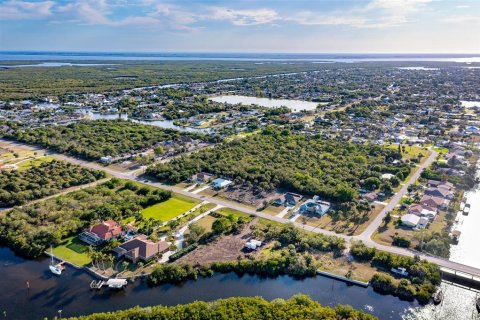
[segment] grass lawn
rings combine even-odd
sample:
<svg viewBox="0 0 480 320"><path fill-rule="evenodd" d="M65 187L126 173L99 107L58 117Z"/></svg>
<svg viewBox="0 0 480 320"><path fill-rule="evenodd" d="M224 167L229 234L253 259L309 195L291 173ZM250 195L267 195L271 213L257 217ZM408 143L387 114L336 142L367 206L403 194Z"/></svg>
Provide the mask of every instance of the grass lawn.
<svg viewBox="0 0 480 320"><path fill-rule="evenodd" d="M165 222L170 220L188 211L194 207L200 202L197 200L179 195L174 194L170 199L164 202L159 203L149 207L141 211L142 214L146 219L151 218Z"/></svg>
<svg viewBox="0 0 480 320"><path fill-rule="evenodd" d="M225 207L215 211L215 212L226 217L227 216L231 214L232 214L237 217L242 217L249 218L250 220L251 216L248 214L231 208Z"/></svg>
<svg viewBox="0 0 480 320"><path fill-rule="evenodd" d="M45 157L34 158L36 159L27 160L22 162L17 165L18 169L18 171L21 171L26 170L31 167L36 166L44 162L50 162L55 159L53 156L43 156Z"/></svg>
<svg viewBox="0 0 480 320"><path fill-rule="evenodd" d="M216 218L210 215L207 215L201 219L195 223L195 224L205 228L206 232L208 232L212 231L212 225Z"/></svg>
<svg viewBox="0 0 480 320"><path fill-rule="evenodd" d="M276 206L273 205L269 206L262 211L264 213L275 216L277 215L285 209L285 207L283 206Z"/></svg>
<svg viewBox="0 0 480 320"><path fill-rule="evenodd" d="M65 239L63 244L53 249L53 254L57 257L64 260L68 261L78 266L83 266L87 265L91 263L91 259L87 256L88 246L80 240L78 236L73 236Z"/></svg>

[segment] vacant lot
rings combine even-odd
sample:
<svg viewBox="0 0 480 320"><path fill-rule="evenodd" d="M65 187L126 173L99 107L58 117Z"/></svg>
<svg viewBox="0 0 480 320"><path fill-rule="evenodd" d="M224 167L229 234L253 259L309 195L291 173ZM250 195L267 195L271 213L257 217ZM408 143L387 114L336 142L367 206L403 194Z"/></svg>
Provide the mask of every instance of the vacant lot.
<svg viewBox="0 0 480 320"><path fill-rule="evenodd" d="M87 253L88 251L88 246L79 239L78 236L69 237L60 245L53 249L53 254L57 257L61 259L66 260L78 266L84 266L90 264L91 260Z"/></svg>
<svg viewBox="0 0 480 320"><path fill-rule="evenodd" d="M210 215L207 215L201 219L197 222L195 224L205 228L206 232L208 232L212 231L212 225L216 218Z"/></svg>
<svg viewBox="0 0 480 320"><path fill-rule="evenodd" d="M42 163L46 162L50 162L54 160L55 158L52 156L43 156L37 158L23 161L17 164L16 163L17 170L21 171L25 170L34 166L37 166Z"/></svg>
<svg viewBox="0 0 480 320"><path fill-rule="evenodd" d="M311 226L320 228L339 233L350 235L357 235L363 232L367 226L371 223L382 210L385 207L382 205L376 205L374 209L368 214L362 217L358 223L351 222L343 220L337 220L335 221L327 214L321 217L310 215L303 215L297 219L297 222L303 223Z"/></svg>
<svg viewBox="0 0 480 320"><path fill-rule="evenodd" d="M146 219L151 218L165 222L170 220L188 211L197 205L199 201L194 199L175 194L168 200L149 207L145 209L141 212Z"/></svg>
<svg viewBox="0 0 480 320"><path fill-rule="evenodd" d="M207 245L202 246L184 256L176 261L176 263L203 264L210 264L219 261L231 261L235 260L240 256L245 256L243 249L245 244L251 236L250 225L257 222L254 220L243 229L239 234L235 234L219 237Z"/></svg>

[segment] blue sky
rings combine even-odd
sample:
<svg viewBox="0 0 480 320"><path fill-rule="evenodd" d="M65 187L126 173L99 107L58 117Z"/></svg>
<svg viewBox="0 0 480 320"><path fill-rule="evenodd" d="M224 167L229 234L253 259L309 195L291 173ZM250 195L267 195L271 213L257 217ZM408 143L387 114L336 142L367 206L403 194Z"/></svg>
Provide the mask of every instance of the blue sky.
<svg viewBox="0 0 480 320"><path fill-rule="evenodd" d="M480 53L480 0L288 0L264 1L242 0L233 1L133 0L0 0L0 50L77 51L144 51L153 52L174 51L207 52L381 52L429 52Z"/></svg>

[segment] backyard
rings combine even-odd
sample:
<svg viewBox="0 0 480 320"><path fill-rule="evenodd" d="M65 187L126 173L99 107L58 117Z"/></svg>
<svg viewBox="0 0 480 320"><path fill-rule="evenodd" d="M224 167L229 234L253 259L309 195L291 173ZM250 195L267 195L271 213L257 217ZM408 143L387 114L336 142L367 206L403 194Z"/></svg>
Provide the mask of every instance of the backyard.
<svg viewBox="0 0 480 320"><path fill-rule="evenodd" d="M57 258L68 261L78 266L85 266L90 264L91 260L87 253L88 251L88 245L81 241L78 236L72 236L64 240L61 245L58 246L53 249L53 253Z"/></svg>

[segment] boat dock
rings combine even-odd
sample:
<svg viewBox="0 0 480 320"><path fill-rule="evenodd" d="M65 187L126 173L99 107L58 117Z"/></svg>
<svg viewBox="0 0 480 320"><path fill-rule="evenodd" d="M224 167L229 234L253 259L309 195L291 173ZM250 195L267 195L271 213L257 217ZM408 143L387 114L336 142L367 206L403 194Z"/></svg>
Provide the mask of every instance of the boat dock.
<svg viewBox="0 0 480 320"><path fill-rule="evenodd" d="M112 289L121 289L125 287L128 283L127 279L118 278L114 278L112 279L108 279L107 281L101 280L97 280L99 281L92 280L90 287L91 289L95 289L100 290L103 286L107 286Z"/></svg>

